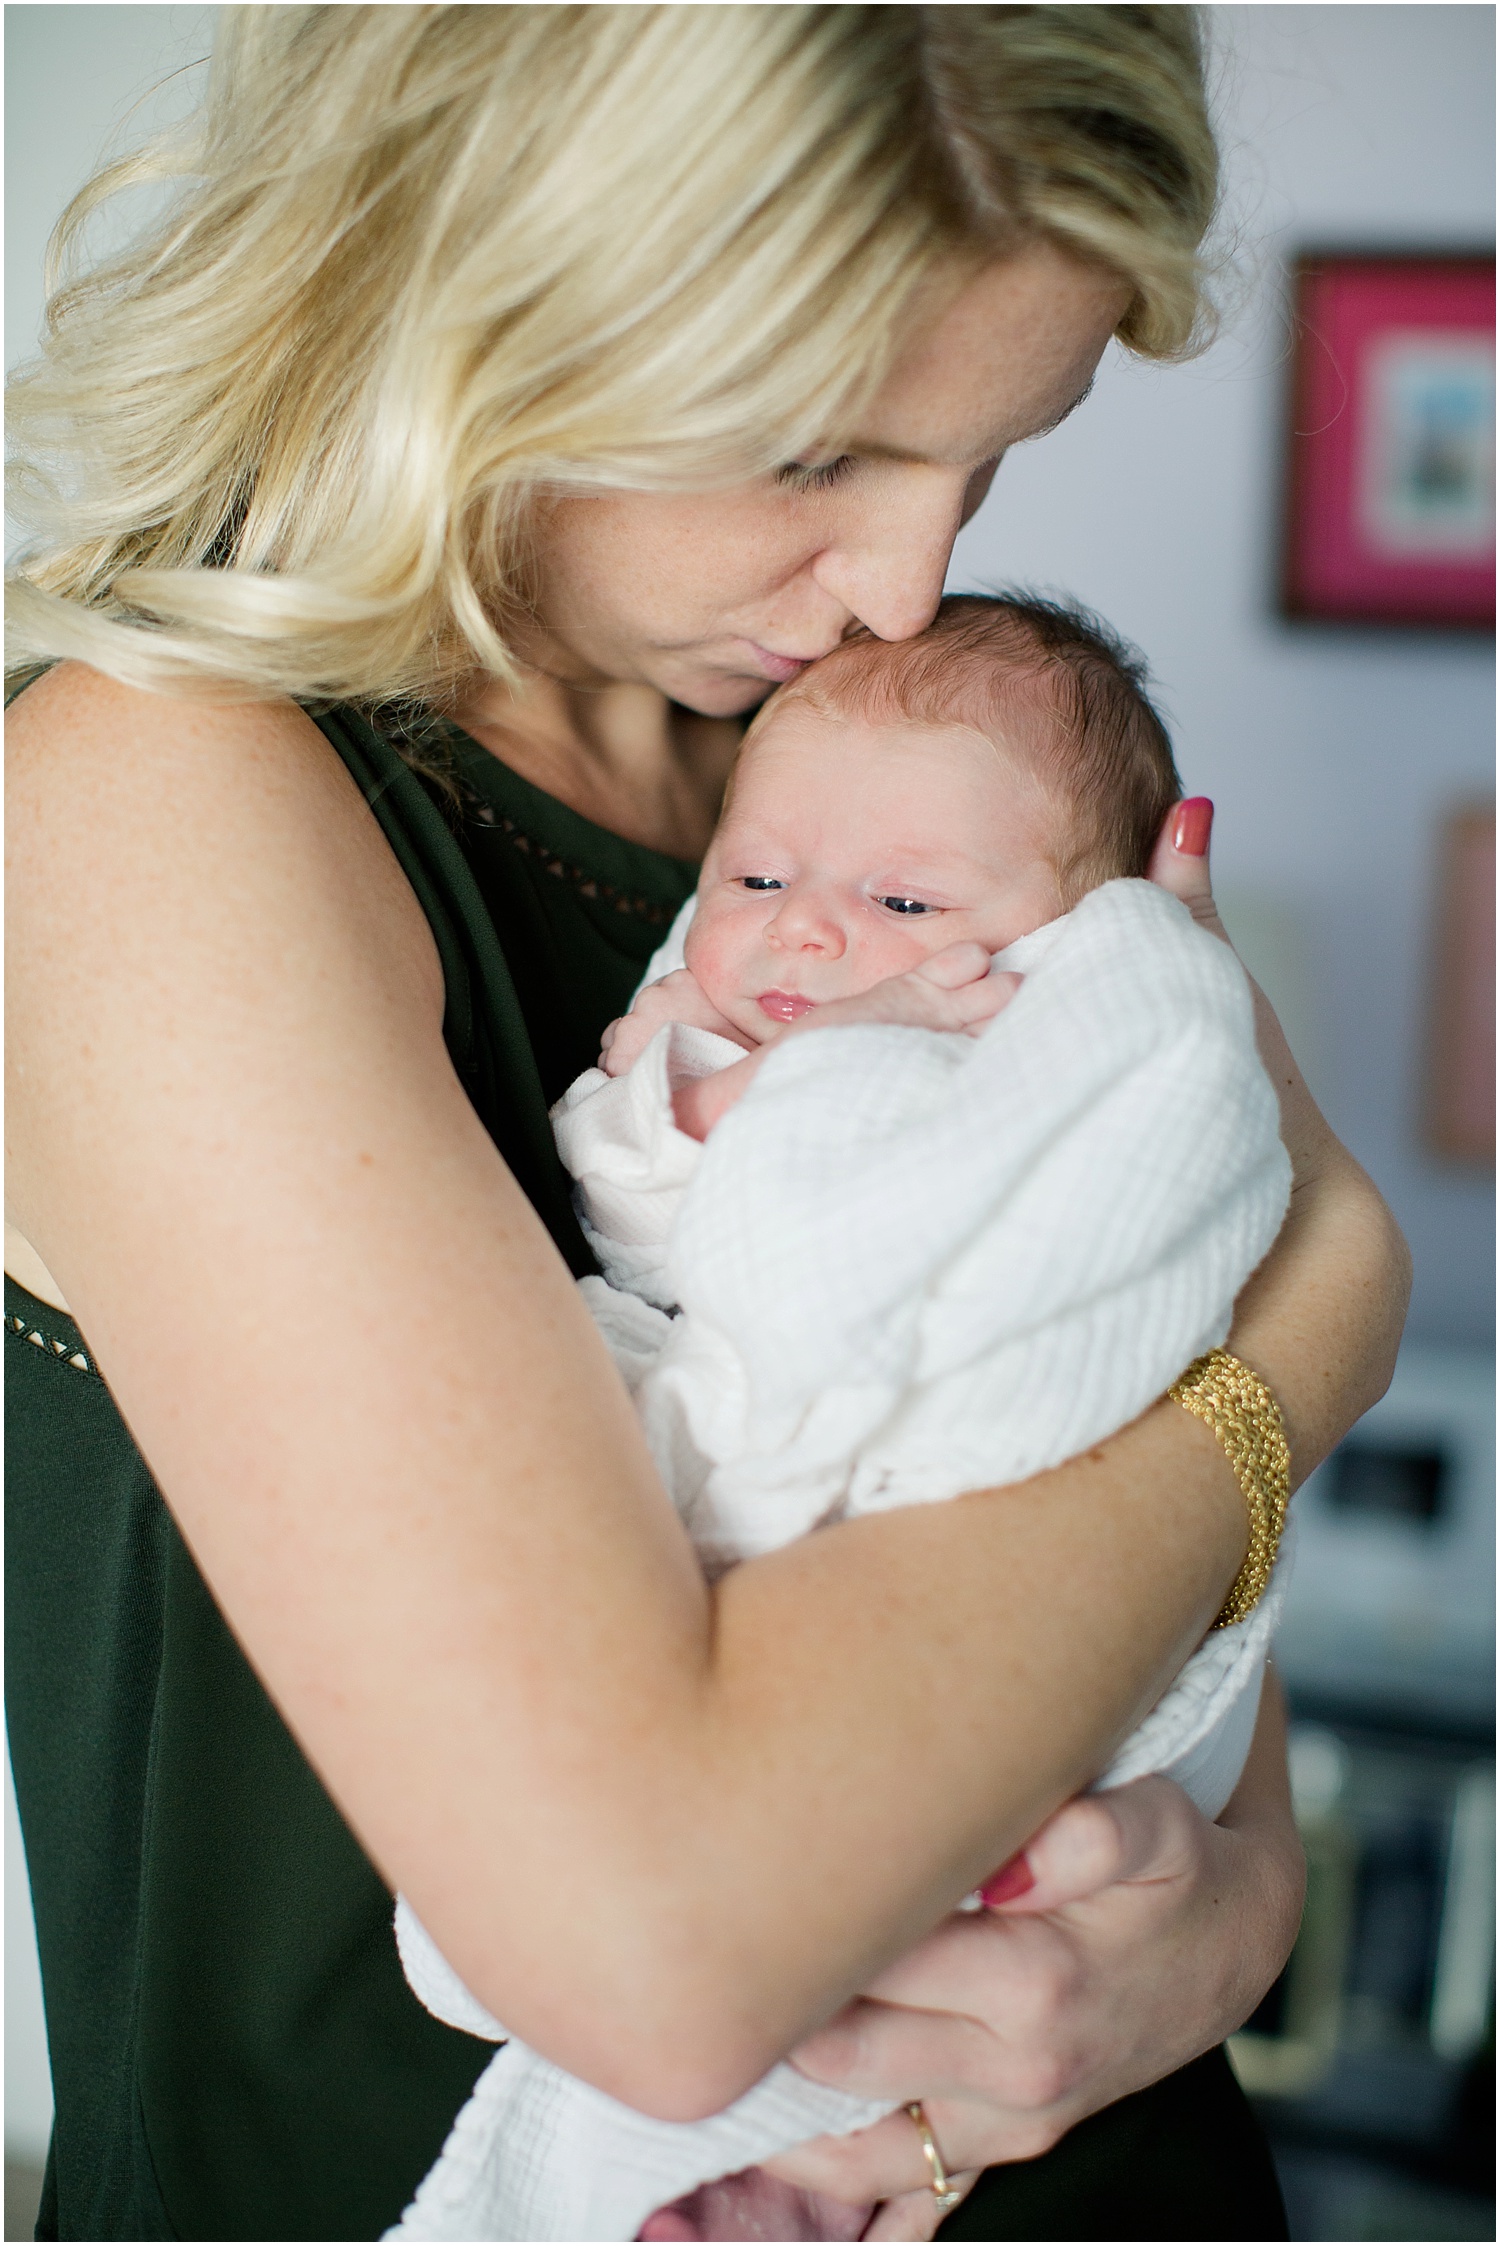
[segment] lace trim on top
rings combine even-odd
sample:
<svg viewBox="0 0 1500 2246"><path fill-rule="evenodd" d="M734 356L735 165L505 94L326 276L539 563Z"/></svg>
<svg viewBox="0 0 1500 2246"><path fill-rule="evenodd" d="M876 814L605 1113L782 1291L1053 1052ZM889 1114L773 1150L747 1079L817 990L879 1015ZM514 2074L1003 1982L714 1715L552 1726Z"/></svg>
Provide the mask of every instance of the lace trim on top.
<svg viewBox="0 0 1500 2246"><path fill-rule="evenodd" d="M532 859L547 873L574 886L585 897L656 927L667 927L675 920L677 908L665 905L638 892L627 891L562 857L550 846L525 830L513 817L496 809L462 773L453 775L469 822L502 834L521 855Z"/></svg>
<svg viewBox="0 0 1500 2246"><path fill-rule="evenodd" d="M99 1377L96 1367L86 1353L67 1341L45 1333L38 1328L33 1327L23 1317L6 1316L5 1324L9 1331L76 1370Z"/></svg>

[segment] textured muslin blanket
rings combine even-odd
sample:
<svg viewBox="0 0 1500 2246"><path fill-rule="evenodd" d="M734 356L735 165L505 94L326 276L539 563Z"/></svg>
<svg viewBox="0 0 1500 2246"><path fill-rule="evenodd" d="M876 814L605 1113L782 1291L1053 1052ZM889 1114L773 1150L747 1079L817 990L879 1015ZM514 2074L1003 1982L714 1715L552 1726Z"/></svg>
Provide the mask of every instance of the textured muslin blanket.
<svg viewBox="0 0 1500 2246"><path fill-rule="evenodd" d="M1256 1056L1249 993L1237 961L1160 888L1119 880L1000 956L1025 976L1017 997L977 1039L874 1024L798 1034L770 1052L749 1092L700 1147L672 1124L673 1084L740 1059L742 1048L698 1030L664 1029L624 1077L587 1072L553 1112L558 1139L604 1277L580 1284L634 1396L657 1463L710 1574L835 1519L1019 1480L1071 1457L1138 1416L1198 1354L1225 1339L1235 1295L1275 1238L1290 1187L1273 1092ZM655 2206L815 2135L866 2127L889 2107L812 2085L784 2063L724 2113L692 2125L651 2121L576 2080L512 2039L482 2076L395 2238L627 2240ZM1106 1786L1165 1770L1212 1816L1229 1797L1248 1748L1285 1567L1248 1622L1211 1635L1100 1780ZM470 2032L499 2039L506 2031L469 1996L403 1902L396 1925L408 1979L432 2011ZM653 968L680 963L669 945Z"/></svg>

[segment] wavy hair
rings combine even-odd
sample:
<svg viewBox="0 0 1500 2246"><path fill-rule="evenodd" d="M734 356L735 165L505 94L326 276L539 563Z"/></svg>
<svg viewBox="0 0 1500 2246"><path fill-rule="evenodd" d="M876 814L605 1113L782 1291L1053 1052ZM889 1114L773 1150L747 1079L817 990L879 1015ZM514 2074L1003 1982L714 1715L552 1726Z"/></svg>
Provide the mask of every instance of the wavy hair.
<svg viewBox="0 0 1500 2246"><path fill-rule="evenodd" d="M187 132L103 169L59 222L43 353L12 385L14 508L33 536L8 588L11 656L21 662L68 656L153 690L269 694L440 707L478 672L510 673L508 636L528 599L528 531L538 494L562 489L698 489L754 477L823 443L880 384L922 283L1042 238L1119 274L1134 288L1119 339L1153 358L1185 354L1203 332L1200 252L1218 190L1196 11L1184 6L276 6L223 9L203 107ZM170 207L125 250L87 269L80 240L87 220L112 194L146 180L173 182Z"/></svg>

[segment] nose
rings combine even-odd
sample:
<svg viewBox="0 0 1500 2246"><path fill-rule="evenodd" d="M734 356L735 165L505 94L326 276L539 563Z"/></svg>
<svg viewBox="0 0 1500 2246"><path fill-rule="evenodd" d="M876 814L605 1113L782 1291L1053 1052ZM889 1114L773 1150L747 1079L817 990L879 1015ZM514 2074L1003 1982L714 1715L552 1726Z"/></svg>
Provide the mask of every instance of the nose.
<svg viewBox="0 0 1500 2246"><path fill-rule="evenodd" d="M815 558L811 571L818 585L878 637L896 642L923 631L936 613L956 535L963 522L965 498L970 479L967 471L922 463L891 463L864 505L845 520L835 538Z"/></svg>
<svg viewBox="0 0 1500 2246"><path fill-rule="evenodd" d="M784 895L784 900L763 931L768 948L794 953L810 953L826 959L840 959L847 948L848 936L834 901L807 883L800 883Z"/></svg>

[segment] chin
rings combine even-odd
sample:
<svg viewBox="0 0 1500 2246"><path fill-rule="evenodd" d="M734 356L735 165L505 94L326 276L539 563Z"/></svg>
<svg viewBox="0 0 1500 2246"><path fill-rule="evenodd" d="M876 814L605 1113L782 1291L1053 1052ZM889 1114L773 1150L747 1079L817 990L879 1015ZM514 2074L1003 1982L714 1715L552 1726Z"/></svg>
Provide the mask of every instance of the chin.
<svg viewBox="0 0 1500 2246"><path fill-rule="evenodd" d="M773 683L753 676L708 671L699 672L675 679L667 677L660 682L662 689L675 703L705 717L726 718L742 715L758 708L775 690Z"/></svg>

